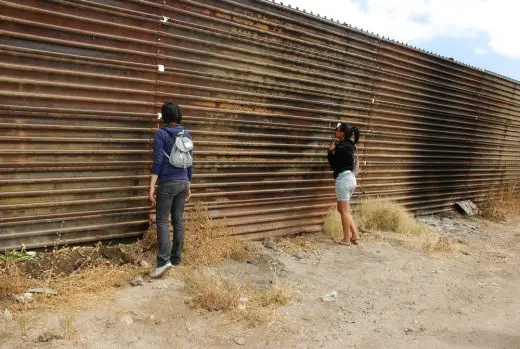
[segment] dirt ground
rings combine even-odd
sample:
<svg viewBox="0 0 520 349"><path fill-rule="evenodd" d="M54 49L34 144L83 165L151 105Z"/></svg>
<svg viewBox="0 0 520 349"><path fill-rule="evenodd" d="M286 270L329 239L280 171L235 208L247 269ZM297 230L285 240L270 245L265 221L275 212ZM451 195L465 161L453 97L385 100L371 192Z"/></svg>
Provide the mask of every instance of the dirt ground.
<svg viewBox="0 0 520 349"><path fill-rule="evenodd" d="M33 312L0 316L0 348L104 348L272 348L458 348L519 349L520 343L520 216L505 225L451 215L422 217L421 222L436 228L455 243L455 252L426 253L415 240L402 235L386 233L369 233L364 235L359 246L340 246L323 234L305 236L312 251L298 254L282 252L274 242L265 247L258 241L259 254L249 262L227 261L211 269L240 280L248 280L260 285L283 281L294 291L291 304L278 308L271 321L254 327L242 322L231 322L228 315L220 312L194 309L189 306L189 295L178 272L172 271L163 279L145 282L142 286L130 286L115 290L111 299L81 311L69 309L53 312Z"/></svg>

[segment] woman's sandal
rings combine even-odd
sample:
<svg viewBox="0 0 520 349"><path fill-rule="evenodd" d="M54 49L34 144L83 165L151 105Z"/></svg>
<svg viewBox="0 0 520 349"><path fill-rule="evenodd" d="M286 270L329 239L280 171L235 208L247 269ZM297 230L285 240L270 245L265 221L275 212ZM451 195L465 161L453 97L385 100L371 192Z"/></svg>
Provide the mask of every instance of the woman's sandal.
<svg viewBox="0 0 520 349"><path fill-rule="evenodd" d="M343 245L350 246L351 244L352 243L342 240L338 241L338 244Z"/></svg>
<svg viewBox="0 0 520 349"><path fill-rule="evenodd" d="M350 239L350 242L355 245L358 245L359 243L359 239Z"/></svg>

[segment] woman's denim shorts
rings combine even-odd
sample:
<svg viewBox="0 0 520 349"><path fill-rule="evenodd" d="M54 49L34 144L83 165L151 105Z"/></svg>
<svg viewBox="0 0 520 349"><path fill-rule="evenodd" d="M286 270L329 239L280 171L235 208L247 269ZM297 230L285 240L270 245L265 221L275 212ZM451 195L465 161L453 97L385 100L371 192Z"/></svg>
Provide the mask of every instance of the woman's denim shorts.
<svg viewBox="0 0 520 349"><path fill-rule="evenodd" d="M338 175L335 185L337 201L350 201L351 198L355 190L357 183L355 176L352 171L345 171Z"/></svg>

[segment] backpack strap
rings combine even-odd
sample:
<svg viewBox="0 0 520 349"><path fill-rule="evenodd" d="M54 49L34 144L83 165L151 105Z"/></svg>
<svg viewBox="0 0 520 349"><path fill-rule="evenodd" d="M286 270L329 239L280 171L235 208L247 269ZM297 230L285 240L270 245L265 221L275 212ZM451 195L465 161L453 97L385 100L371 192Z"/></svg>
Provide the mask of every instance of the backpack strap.
<svg viewBox="0 0 520 349"><path fill-rule="evenodd" d="M175 142L177 137L182 136L184 136L185 131L184 128L181 127L181 131L180 131L175 135L173 139L173 143L172 147L175 147ZM163 153L169 160L170 156L170 155L166 153L164 149L163 148ZM167 136L170 137L170 135L167 131Z"/></svg>

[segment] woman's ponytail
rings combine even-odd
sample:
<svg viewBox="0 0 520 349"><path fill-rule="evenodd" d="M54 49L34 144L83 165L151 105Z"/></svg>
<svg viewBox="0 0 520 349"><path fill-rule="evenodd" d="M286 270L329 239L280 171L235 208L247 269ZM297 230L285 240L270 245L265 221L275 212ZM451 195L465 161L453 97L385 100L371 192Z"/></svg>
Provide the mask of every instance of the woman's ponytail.
<svg viewBox="0 0 520 349"><path fill-rule="evenodd" d="M354 126L355 127L351 127L353 128L351 129L354 136L354 144L357 144L359 140L360 136L360 132L359 128L358 128Z"/></svg>

